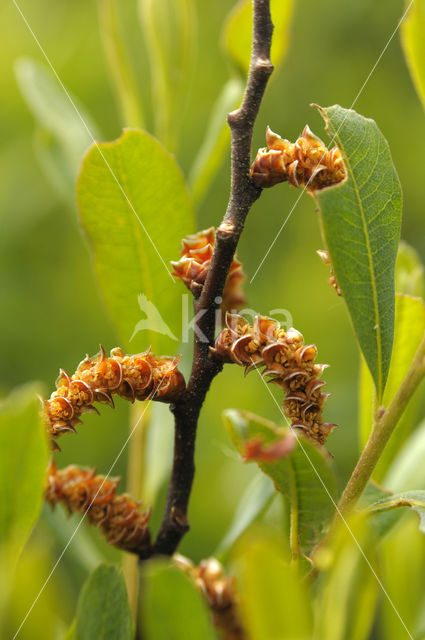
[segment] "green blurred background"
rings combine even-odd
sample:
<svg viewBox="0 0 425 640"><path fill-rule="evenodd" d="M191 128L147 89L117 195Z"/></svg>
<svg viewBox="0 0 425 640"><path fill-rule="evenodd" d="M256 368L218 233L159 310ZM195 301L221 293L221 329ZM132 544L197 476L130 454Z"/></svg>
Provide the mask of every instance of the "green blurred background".
<svg viewBox="0 0 425 640"><path fill-rule="evenodd" d="M30 380L40 380L50 394L59 366L72 372L86 352L96 353L100 341L108 350L118 343L96 286L87 244L79 225L75 203L61 200L43 173L34 152L34 121L18 88L14 73L15 60L26 55L44 63L43 57L12 1L0 5L1 95L0 141L0 285L2 312L0 316L1 395ZM269 86L255 128L254 149L264 145L265 125L293 141L307 124L326 140L320 116L309 104L351 106L404 12L401 0L342 2L335 0L301 0L296 3L288 55ZM326 419L340 425L328 441L341 483L350 473L358 452L356 403L357 399L358 352L343 303L327 283L328 274L314 251L322 247L313 200L304 194L252 284L245 284L250 307L265 314L278 307L290 310L296 328L319 348L319 361L331 364L325 375L332 396L327 404ZM280 412L254 374L244 380L240 370L228 367L213 385L201 416L196 460L197 472L190 510L191 531L184 540L181 551L196 560L211 554L226 530L240 496L256 469L241 464L223 428L221 413L227 407L244 408L280 422ZM82 101L103 132L104 141L119 137L121 125L108 74L99 34L97 7L95 1L52 2L22 0L20 7L67 89ZM425 258L425 236L423 232L423 153L425 134L423 110L413 88L396 34L355 104L356 111L375 119L389 142L404 191L404 217L402 235ZM229 75L229 65L220 47L219 31L234 2L197 0L198 41L195 67L177 158L186 176L202 139L211 106ZM77 435L63 440L59 464L95 465L106 474L128 433L128 406L120 401L115 412L102 407L102 417L87 416ZM264 192L250 214L238 253L248 277L252 276L300 192L282 185ZM71 619L79 587L87 570L78 560L78 534L22 631L20 638L54 637L56 621L49 630L43 611L51 607L56 592L57 613L65 622ZM27 609L63 547L63 540L52 529L46 512L21 562L20 572L28 577L11 617L16 621ZM120 12L145 105L149 105L149 73L146 51L136 17L136 2L121 2ZM227 157L197 212L198 229L218 224L226 207L229 185L229 162ZM163 411L164 455L168 457L171 420ZM96 531L92 536L101 553L117 561L121 555L101 543ZM112 472L126 477L125 451ZM162 500L154 508L153 522L161 516ZM58 510L55 520L64 520Z"/></svg>

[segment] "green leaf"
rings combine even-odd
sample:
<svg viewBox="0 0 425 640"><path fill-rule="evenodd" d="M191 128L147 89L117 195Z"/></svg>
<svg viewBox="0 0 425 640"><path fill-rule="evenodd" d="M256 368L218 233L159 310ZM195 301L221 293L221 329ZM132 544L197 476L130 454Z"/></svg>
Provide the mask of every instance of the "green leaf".
<svg viewBox="0 0 425 640"><path fill-rule="evenodd" d="M77 198L83 225L87 233L94 257L95 268L104 299L116 327L122 346L134 352L145 349L151 345L155 352L174 351L181 327L179 323L182 289L173 279L168 269L169 261L177 256L182 237L193 231L194 216L182 175L175 161L153 137L139 130L126 130L117 141L92 147L85 157L77 185Z"/></svg>
<svg viewBox="0 0 425 640"><path fill-rule="evenodd" d="M36 151L47 176L59 190L60 195L68 197L72 193L79 166L84 153L92 142L94 138L98 140L101 136L98 128L87 111L73 95L68 92L75 108L55 76L46 66L30 58L20 58L16 63L15 71L19 87L23 96L39 127L40 131L36 138Z"/></svg>
<svg viewBox="0 0 425 640"><path fill-rule="evenodd" d="M63 637L63 640L75 640L76 621L74 620L68 630Z"/></svg>
<svg viewBox="0 0 425 640"><path fill-rule="evenodd" d="M259 535L256 531L255 535L245 536L235 549L235 566L240 592L242 619L250 638L257 640L305 640L311 637L311 613L309 601L297 574L290 566L287 555L276 541L268 535Z"/></svg>
<svg viewBox="0 0 425 640"><path fill-rule="evenodd" d="M276 494L274 486L269 477L258 473L253 479L246 489L239 501L231 523L225 535L219 545L214 555L218 556L227 552L244 532L267 510Z"/></svg>
<svg viewBox="0 0 425 640"><path fill-rule="evenodd" d="M153 110L155 118L155 131L157 136L169 151L175 151L177 147L190 86L195 58L195 45L196 27L195 6L193 0L139 0L141 24L150 60L150 72L152 88Z"/></svg>
<svg viewBox="0 0 425 640"><path fill-rule="evenodd" d="M221 93L212 108L204 139L194 160L190 173L189 182L194 203L199 204L206 192L223 159L225 153L230 143L230 130L227 124L227 114L238 106L244 90L244 82L239 78L232 78L225 84Z"/></svg>
<svg viewBox="0 0 425 640"><path fill-rule="evenodd" d="M230 12L223 27L222 38L223 48L231 60L242 73L246 74L249 68L252 37L252 2L248 0L240 0ZM294 5L293 0L271 0L270 5L272 18L274 25L274 31L271 52L271 59L276 69L282 62L287 52L289 41L289 31Z"/></svg>
<svg viewBox="0 0 425 640"><path fill-rule="evenodd" d="M421 262L419 255L416 250L404 241L400 241L399 246L396 263L395 280L395 286L396 292L423 298L425 297L425 283L424 268Z"/></svg>
<svg viewBox="0 0 425 640"><path fill-rule="evenodd" d="M78 601L75 632L75 640L132 640L132 618L127 596L126 586L122 572L117 566L104 564L98 567L91 575L83 587Z"/></svg>
<svg viewBox="0 0 425 640"><path fill-rule="evenodd" d="M379 500L371 504L365 511L367 514L377 514L401 507L409 507L419 515L419 530L423 533L425 533L425 491L421 490L397 493Z"/></svg>
<svg viewBox="0 0 425 640"><path fill-rule="evenodd" d="M40 418L40 404L36 394L38 390L34 385L16 389L0 406L0 450L1 454L0 475L0 545L3 563L13 567L38 517L42 502L48 456L48 445L44 426Z"/></svg>
<svg viewBox="0 0 425 640"><path fill-rule="evenodd" d="M373 378L379 403L382 397L389 368L392 350L394 326L394 271L401 224L401 187L392 160L388 144L374 121L363 117L355 112L336 105L328 108L318 107L326 122L328 132L343 154L348 175L346 180L338 186L317 192L324 234L338 283L342 291L360 346Z"/></svg>
<svg viewBox="0 0 425 640"><path fill-rule="evenodd" d="M417 92L425 109L425 0L415 0L401 24L401 40L407 64ZM406 8L410 3L406 1Z"/></svg>
<svg viewBox="0 0 425 640"><path fill-rule="evenodd" d="M245 411L231 409L224 411L224 419L231 438L240 453L245 456L247 443L258 440L267 445L273 444L283 439L294 438L294 447L291 453L273 462L258 462L259 467L272 479L277 490L287 496L293 509L297 512L298 526L302 547L306 551L310 548L313 536L319 536L326 524L334 513L334 505L332 501L336 493L335 479L327 452L302 436L295 437L289 429L280 427L260 417Z"/></svg>
<svg viewBox="0 0 425 640"><path fill-rule="evenodd" d="M392 463L384 480L384 486L394 492L406 491L417 489L425 490L425 466L423 462L425 459L425 422L423 422L409 438Z"/></svg>
<svg viewBox="0 0 425 640"><path fill-rule="evenodd" d="M396 294L394 346L387 383L382 401L383 406L388 407L400 385L411 363L425 331L425 306L421 299L399 294ZM374 477L377 481L381 481L395 456L415 426L419 406L420 396L417 392L399 422L374 472ZM373 383L370 373L362 358L360 377L360 425L361 441L363 446L368 439L373 422Z"/></svg>
<svg viewBox="0 0 425 640"><path fill-rule="evenodd" d="M212 629L210 615L201 595L185 574L179 569L172 566L164 560L155 560L147 563L142 567L144 587L141 596L141 621L147 640L215 640L216 636Z"/></svg>
<svg viewBox="0 0 425 640"><path fill-rule="evenodd" d="M357 545L359 545L370 562L374 563L374 538L368 529L364 517L358 516L349 519L349 530L346 523L341 521L333 537L331 545L319 551L321 564L321 581L315 604L315 620L313 640L368 640L376 613L376 605L379 586L373 571L365 561Z"/></svg>

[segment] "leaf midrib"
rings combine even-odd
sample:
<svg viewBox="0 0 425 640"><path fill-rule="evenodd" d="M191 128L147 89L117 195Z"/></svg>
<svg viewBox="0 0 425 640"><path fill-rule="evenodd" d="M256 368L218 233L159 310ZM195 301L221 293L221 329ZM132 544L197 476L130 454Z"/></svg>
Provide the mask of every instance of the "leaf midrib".
<svg viewBox="0 0 425 640"><path fill-rule="evenodd" d="M358 203L365 235L368 261L369 267L369 271L371 275L371 281L373 297L374 312L376 332L378 367L378 385L377 394L379 403L382 396L382 352L381 329L379 321L379 312L375 279L375 274L373 266L372 256L368 231L365 215L360 194L351 164L344 153L344 162L352 182L355 195ZM337 141L340 149L344 148L337 131L334 130L334 137Z"/></svg>

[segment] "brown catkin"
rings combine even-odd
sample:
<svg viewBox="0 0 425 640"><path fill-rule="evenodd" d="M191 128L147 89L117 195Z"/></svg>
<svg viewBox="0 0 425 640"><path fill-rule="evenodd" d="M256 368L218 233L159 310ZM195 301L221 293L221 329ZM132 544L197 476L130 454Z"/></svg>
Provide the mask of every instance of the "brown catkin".
<svg viewBox="0 0 425 640"><path fill-rule="evenodd" d="M214 557L203 560L197 567L185 557L175 553L173 557L174 563L188 575L203 595L213 615L213 623L219 632L221 640L243 640L247 638L241 622L238 609L239 600L234 577L226 575L223 567Z"/></svg>
<svg viewBox="0 0 425 640"><path fill-rule="evenodd" d="M267 126L266 137L267 147L259 149L250 171L250 176L255 185L262 188L271 187L278 183L286 181L296 187L305 187L309 191L315 191L339 183L345 178L346 172L340 151L336 146L329 151L321 140L313 134L307 124L301 136L293 143L280 137Z"/></svg>
<svg viewBox="0 0 425 640"><path fill-rule="evenodd" d="M48 472L45 499L53 507L60 502L65 506L69 513L85 513L88 521L99 528L105 537L108 543L126 551L143 555L150 550L150 533L147 525L151 511L143 512L139 511L140 503L127 494L116 495L116 489L120 480L116 478L110 478L100 475L96 475L95 469L85 469L72 465L60 470L52 462Z"/></svg>
<svg viewBox="0 0 425 640"><path fill-rule="evenodd" d="M174 269L174 276L182 280L189 290L198 295L200 289L205 282L212 256L215 243L215 229L212 227L183 239L180 253L181 257L179 261L171 263ZM235 256L231 265L223 293L221 307L224 311L240 309L245 303L245 297L241 287L246 278L241 262Z"/></svg>
<svg viewBox="0 0 425 640"><path fill-rule="evenodd" d="M99 411L93 406L94 402L106 403L114 407L112 395L115 394L132 401L150 399L173 403L185 390L184 377L178 369L179 358L157 357L148 351L144 353L126 356L120 348L112 349L109 359L101 346L99 354L92 357L87 356L79 365L75 373L71 376L61 369L56 384L56 389L47 400L43 400L43 413L47 429L53 439L67 432L75 432L75 426L81 423L80 417L83 413ZM59 447L53 441L55 449Z"/></svg>
<svg viewBox="0 0 425 640"><path fill-rule="evenodd" d="M283 410L292 427L300 429L314 441L323 444L329 434L336 425L322 422L322 409L325 401L329 394L321 392L325 382L319 379L326 365L315 364L317 349L315 345L304 345L304 338L299 332L292 328L285 331L276 320L259 315L256 316L252 327L242 316L226 314L226 326L217 337L214 348L210 349L212 357L221 361L245 366L247 372L263 366L262 376L270 376L272 381L280 386L284 392Z"/></svg>

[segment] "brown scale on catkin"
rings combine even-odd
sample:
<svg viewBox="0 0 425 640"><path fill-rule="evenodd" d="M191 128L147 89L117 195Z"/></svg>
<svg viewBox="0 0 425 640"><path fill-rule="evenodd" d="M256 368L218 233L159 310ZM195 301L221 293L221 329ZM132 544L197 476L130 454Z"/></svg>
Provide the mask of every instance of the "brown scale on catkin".
<svg viewBox="0 0 425 640"><path fill-rule="evenodd" d="M215 228L211 227L183 239L180 253L181 257L178 262L171 262L174 269L174 276L182 280L187 287L194 295L198 295L205 281L211 260L215 243ZM245 297L241 287L246 278L242 264L234 255L223 293L221 306L223 311L240 309L245 303Z"/></svg>
<svg viewBox="0 0 425 640"><path fill-rule="evenodd" d="M312 192L341 182L345 178L346 173L341 153L336 146L329 151L321 140L313 134L307 124L301 136L294 143L282 138L267 127L266 136L267 148L260 148L250 170L250 176L255 185L262 188L271 187L278 183L286 181L296 187L303 187Z"/></svg>
<svg viewBox="0 0 425 640"><path fill-rule="evenodd" d="M90 524L97 526L105 537L108 543L126 551L143 555L150 550L150 533L147 525L149 520L150 511L140 512L140 503L127 494L116 495L116 490L120 479L96 475L95 469L84 469L74 465L58 470L52 461L48 472L45 499L53 507L58 503L62 503L70 513L85 513Z"/></svg>
<svg viewBox="0 0 425 640"><path fill-rule="evenodd" d="M315 364L317 349L315 345L305 345L302 334L292 328L285 331L278 322L265 316L257 315L252 326L242 316L226 314L226 326L217 337L214 348L210 349L212 357L223 362L236 363L245 367L246 372L263 367L262 376L270 376L271 380L282 388L286 396L283 402L283 411L292 427L302 430L306 435L322 445L336 424L322 422L322 409L325 401L329 394L321 391L326 382L319 379L327 365Z"/></svg>
<svg viewBox="0 0 425 640"><path fill-rule="evenodd" d="M187 558L176 553L173 557L174 563L187 574L197 587L204 597L212 613L214 626L219 630L221 640L246 640L246 635L241 623L238 610L239 599L234 577L226 575L223 566L214 558L208 558L196 566Z"/></svg>
<svg viewBox="0 0 425 640"><path fill-rule="evenodd" d="M82 422L80 416L84 413L92 412L99 413L92 403L96 402L105 403L114 406L112 395L116 394L131 401L151 399L166 402L174 402L185 390L185 380L178 368L179 358L157 357L148 351L144 353L126 356L120 348L113 348L108 359L101 345L98 355L91 357L87 356L79 365L75 373L71 376L61 369L56 384L56 389L47 400L43 400L43 413L47 429L53 439L67 432L75 432L75 426ZM59 449L58 445L53 440L53 448Z"/></svg>

